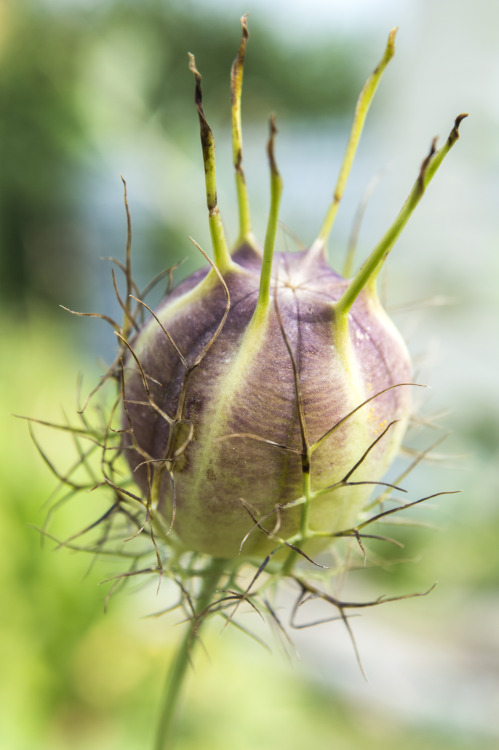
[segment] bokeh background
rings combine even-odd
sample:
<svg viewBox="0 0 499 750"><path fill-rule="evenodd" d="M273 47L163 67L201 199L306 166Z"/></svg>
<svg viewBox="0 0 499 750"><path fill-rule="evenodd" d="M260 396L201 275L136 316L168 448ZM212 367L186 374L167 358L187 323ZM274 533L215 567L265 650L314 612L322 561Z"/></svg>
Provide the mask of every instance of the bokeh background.
<svg viewBox="0 0 499 750"><path fill-rule="evenodd" d="M239 42L239 16L250 11L250 36L244 86L245 164L257 236L263 237L269 193L265 146L268 114L275 111L280 129L276 153L285 184L279 247L311 242L320 225L337 175L357 94L382 52L389 29L399 25L396 56L386 73L371 111L330 246L331 263L340 268L357 207L373 176L380 177L360 229L358 257L364 257L393 219L406 196L433 136L446 137L457 113L469 111L460 140L446 160L392 254L385 276L386 299L413 352L419 380L432 386L419 405L424 419L435 418L450 435L430 462L419 466L407 483L412 499L441 490L462 490L420 509L413 517L426 525L398 531L405 544L404 565L390 564L353 573L345 591L364 597L424 590L439 581L431 596L379 607L352 621L369 682L363 679L344 628L336 623L293 634L300 657L287 655L270 633L271 654L240 633L213 629L190 677L180 726L179 749L266 748L496 748L499 742L499 397L498 193L499 183L499 5L488 0L311 0L307 2L240 0L0 0L0 308L3 321L0 378L1 434L0 489L0 746L7 749L137 750L150 746L165 671L181 632L174 618L147 618L157 607L154 590L140 589L118 596L104 615L107 587L100 582L121 569L115 561L96 561L40 541L39 532L55 482L29 439L26 423L11 417L12 412L50 420L75 411L78 371L89 389L114 353L114 338L101 321L71 317L59 307L116 314L108 256L123 258L126 230L120 173L127 179L134 232L134 269L141 283L185 257L178 279L200 264L187 235L209 248L199 136L186 51L193 51L204 77L205 108L218 144L219 201L230 239L237 231L230 144L229 68ZM90 495L54 517L53 532L65 536L96 515L98 502ZM64 465L68 442L47 432L42 443Z"/></svg>

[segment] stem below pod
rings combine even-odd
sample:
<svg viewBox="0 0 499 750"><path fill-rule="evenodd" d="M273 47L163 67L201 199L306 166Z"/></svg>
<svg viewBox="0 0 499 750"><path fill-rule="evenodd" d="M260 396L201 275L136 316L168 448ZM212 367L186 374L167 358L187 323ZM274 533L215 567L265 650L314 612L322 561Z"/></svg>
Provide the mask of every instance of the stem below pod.
<svg viewBox="0 0 499 750"><path fill-rule="evenodd" d="M167 677L162 708L157 730L154 750L171 750L174 742L174 732L177 709L182 689L200 629L206 618L203 614L211 602L213 595L224 572L226 561L214 558L211 564L206 570L201 590L197 599L196 613L192 617L187 630L170 666Z"/></svg>

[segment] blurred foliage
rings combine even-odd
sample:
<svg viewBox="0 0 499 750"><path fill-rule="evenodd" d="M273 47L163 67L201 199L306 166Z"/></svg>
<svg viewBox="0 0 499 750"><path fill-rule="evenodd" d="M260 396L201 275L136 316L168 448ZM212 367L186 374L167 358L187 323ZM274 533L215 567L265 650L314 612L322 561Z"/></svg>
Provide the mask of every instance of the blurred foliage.
<svg viewBox="0 0 499 750"><path fill-rule="evenodd" d="M82 195L77 186L85 181L85 172L97 166L91 162L98 154L98 142L109 128L118 140L123 129L144 127L154 117L167 138L183 146L186 122L196 124L191 79L187 64L187 49L194 51L205 80L205 91L213 124L229 121L229 72L239 41L239 21L184 3L146 0L140 4L118 0L94 4L41 2L37 0L4 1L2 7L3 32L0 41L0 263L0 291L3 298L23 309L30 294L41 300L61 302L61 288L77 289L88 276L84 255L90 240L82 223ZM274 33L252 21L251 63L247 65L244 108L244 122L264 121L272 110L298 118L341 115L351 109L355 92L354 50L338 44L318 46L305 38L298 48L276 29ZM175 236L175 227L151 228L153 244L155 235Z"/></svg>
<svg viewBox="0 0 499 750"><path fill-rule="evenodd" d="M98 584L123 570L120 560L93 560L43 541L34 526L42 526L56 482L30 443L25 422L6 415L12 410L42 418L62 419L59 402L70 408L75 401L78 350L62 324L40 314L30 317L29 327L18 321L4 331L3 344L15 367L0 370L0 410L7 423L0 437L2 501L0 531L0 589L3 593L0 614L0 746L13 750L66 750L138 750L150 746L165 670L180 636L179 615L143 619L159 608L152 588L113 598L109 612L103 613L108 586ZM318 680L309 681L294 661L288 665L269 631L265 636L274 653L269 654L247 636L227 629L220 638L220 626L213 622L191 673L180 723L178 750L213 750L225 744L244 750L256 747L266 750L280 746L298 750L306 744L325 750L332 746L346 750L365 746L373 750L419 749L438 750L494 749L497 740L453 725L453 714L443 714L437 726L419 719L407 722L394 713L366 706ZM360 582L360 597L423 590L433 581L436 569L443 586L457 598L457 609L470 607L469 588L481 581L484 594L496 586L498 513L491 513L486 531L470 500L488 492L493 503L491 477L482 476L461 496L440 499L431 510L420 509L413 519L439 523L441 504L453 503L460 523L447 530L388 528L386 533L406 542L405 550L370 543L369 561L381 553L386 562L381 568L360 568L350 575L354 591ZM439 590L423 601L390 605L390 620L407 629L402 613L407 609L431 637L447 639L456 628L455 607L448 610L448 601ZM50 530L63 539L94 520L103 511L94 492L73 501L54 515ZM62 469L68 465L72 447L57 432L35 428L44 450ZM322 626L330 639L343 638L341 622ZM255 616L248 612L248 628L255 628ZM323 672L337 669L333 659ZM391 566L403 557L408 564ZM362 656L367 657L361 640L359 644ZM355 658L346 640L353 664ZM355 633L359 622L351 622ZM365 615L371 621L375 613Z"/></svg>
<svg viewBox="0 0 499 750"><path fill-rule="evenodd" d="M25 422L11 418L0 439L2 503L0 530L0 587L3 595L0 616L0 746L13 750L65 750L138 750L150 746L165 669L180 635L178 615L142 619L157 609L153 589L113 598L109 612L103 613L107 587L97 584L121 570L120 561L90 560L82 553L74 555L41 538L31 524L42 525L55 482L28 439ZM213 750L225 744L243 750L258 747L264 750L282 746L294 750L310 745L319 750L333 746L346 750L368 747L372 750L420 750L463 750L477 747L492 750L495 740L454 728L445 716L437 727L423 721L406 723L394 714L356 703L327 685L309 681L300 670L287 664L269 633L266 638L275 652L270 654L246 636L229 629L221 636L216 622L207 633L187 686L186 702L180 722L178 750ZM19 322L4 333L4 345L15 359L16 368L0 370L0 411L16 410L36 416L57 418L58 403L74 404L77 350L64 328L49 317L31 318L29 328ZM437 567L441 578L460 592L463 582L482 579L487 586L486 569L497 569L491 560L499 527L499 518L491 519L486 538L479 528L480 519L461 503L458 516L464 521L446 533L426 529L418 532L388 531L408 542L403 557L424 554L418 565L409 564L393 568L362 570L362 588L371 580L375 591L405 592L429 585ZM60 536L68 535L95 518L99 512L98 502L91 494L56 514L51 529ZM45 451L65 467L71 449L53 432L36 429ZM443 623L437 629L430 613L445 605L437 593L410 608L433 629L446 631L446 613L439 612ZM340 623L325 625L332 639L342 636ZM477 554L477 539L488 546L488 556ZM33 362L43 376L33 380ZM255 627L255 617L248 613L250 629Z"/></svg>
<svg viewBox="0 0 499 750"><path fill-rule="evenodd" d="M104 617L105 588L97 584L119 570L119 563L89 560L45 542L31 524L42 525L54 481L30 442L25 422L11 418L11 411L52 419L61 404L75 403L75 371L82 366L81 346L54 315L44 316L45 303L79 304L77 291L88 277L89 228L81 218L91 216L93 195L82 210L82 188L90 171L106 184L101 150L124 132L138 132L152 121L179 150L191 148L185 125L195 132L197 125L185 52L193 51L204 77L205 97L212 125L226 127L230 117L228 73L239 39L238 20L200 11L195 2L83 2L36 0L0 0L0 280L4 325L0 379L0 484L2 495L0 526L0 664L0 747L10 750L119 750L139 750L150 745L165 668L179 636L176 619L140 619L155 609L154 598L118 596ZM421 721L412 723L354 702L284 666L280 653L268 655L243 635L215 631L207 636L208 667L202 654L188 686L188 701L181 720L179 750L209 750L227 745L239 748L322 748L386 750L493 748L498 744L481 733L466 735L449 712L436 727ZM467 480L439 480L438 488L464 487L463 495L439 500L434 510L420 508L413 518L438 525L452 514L437 509L451 504L459 521L445 530L386 529L405 542L405 550L387 546L385 567L355 571L350 578L375 592L403 593L428 588L437 573L448 598L437 592L413 608L443 640L455 632L456 613L474 607L471 595L489 597L497 588L499 516L497 508L497 424L485 418L486 407L473 424L460 425L466 452L474 454ZM299 119L350 116L361 79L355 68L355 49L336 42L318 48L314 40L291 41L278 30L263 28L251 17L251 52L246 69L243 109L245 123L262 122L272 110ZM55 515L53 532L64 537L97 517L96 497L89 495L84 505L73 504L66 515ZM178 229L155 218L145 235L153 249L175 241ZM64 464L67 448L50 433L42 444ZM488 660L479 631L477 653ZM373 559L380 549L372 542ZM403 557L407 565L391 565Z"/></svg>
<svg viewBox="0 0 499 750"><path fill-rule="evenodd" d="M179 615L143 619L158 608L153 589L116 597L105 615L104 604L109 585L98 585L123 569L121 560L93 560L42 540L34 527L42 526L56 482L30 442L25 422L8 416L9 411L57 420L75 401L79 347L59 320L36 313L26 326L21 320L6 327L2 341L12 366L0 369L0 409L5 424L0 439L0 484L2 491L0 534L0 589L3 593L0 614L0 746L13 750L91 750L141 750L150 746L165 671L180 636ZM306 744L325 750L333 743L342 750L395 750L402 746L408 750L471 750L477 747L493 750L497 740L453 725L453 714L442 714L442 722L408 721L394 713L366 706L327 684L307 679L294 660L288 665L270 633L265 633L274 653L269 654L245 635L226 630L221 639L218 623L213 623L191 673L180 723L178 750L214 750L227 743L241 750L280 748L299 750ZM497 494L496 464L488 445L491 477L472 472L472 484L463 495L440 499L432 509L421 508L412 518L439 524L445 505L451 503L460 522L447 529L387 528L387 534L405 541L405 550L371 542L369 560L387 558L382 567L360 568L349 576L354 589L360 585L360 597L423 590L433 582L436 570L448 597L439 590L408 608L402 603L390 606L389 619L405 630L404 609L429 636L427 644L456 632L455 610L473 607L468 591L486 594L496 586L498 509L490 513L486 530L472 500L488 495L492 505ZM63 539L95 519L103 511L94 492L70 503L54 515L50 530ZM63 469L70 463L71 445L56 432L35 428L44 450ZM343 638L341 623L322 626L331 640ZM324 672L338 670L333 658L327 656ZM449 590L458 602L447 612ZM247 627L255 628L255 617L248 613ZM473 444L479 451L483 436L477 435ZM361 657L369 657L360 638ZM481 634L476 634L477 644L484 648ZM354 664L354 655L347 640L346 647ZM408 563L391 565L402 558ZM365 617L372 623L373 611ZM359 622L351 622L355 633Z"/></svg>

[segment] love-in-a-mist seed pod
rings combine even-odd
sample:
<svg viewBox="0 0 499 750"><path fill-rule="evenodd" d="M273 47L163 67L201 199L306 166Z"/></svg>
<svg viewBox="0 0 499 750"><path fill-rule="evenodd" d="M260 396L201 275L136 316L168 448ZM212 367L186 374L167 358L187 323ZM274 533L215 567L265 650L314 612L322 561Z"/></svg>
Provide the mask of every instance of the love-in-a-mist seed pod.
<svg viewBox="0 0 499 750"><path fill-rule="evenodd" d="M227 247L217 204L213 136L203 111L200 76L191 55L190 67L195 77L214 261L182 283L169 295L136 335L128 339L123 384L123 415L126 454L134 476L145 497L157 535L172 535L183 548L221 558L262 557L281 547L311 552L354 526L375 484L379 483L401 445L411 410L412 367L405 343L381 306L376 289L376 278L385 259L433 175L458 136L459 116L445 145L437 152L434 143L420 170L412 192L397 219L352 280L343 278L328 266L325 246L341 199L368 108L383 70L394 53L395 30L390 34L384 56L361 92L345 157L332 202L317 239L306 251L273 253L282 185L274 157L275 124L272 119L268 149L271 177L271 207L263 252L252 235L242 162L240 104L244 55L248 36L245 17L240 49L232 70L233 152L240 212L240 236L232 252Z"/></svg>

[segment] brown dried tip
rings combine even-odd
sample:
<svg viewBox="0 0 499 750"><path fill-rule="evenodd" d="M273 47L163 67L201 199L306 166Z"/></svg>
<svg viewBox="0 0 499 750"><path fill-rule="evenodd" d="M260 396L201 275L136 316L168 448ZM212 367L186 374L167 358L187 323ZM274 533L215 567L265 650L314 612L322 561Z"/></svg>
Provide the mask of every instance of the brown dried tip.
<svg viewBox="0 0 499 750"><path fill-rule="evenodd" d="M203 107L202 89L201 85L202 77L197 68L194 55L188 52L189 60L189 69L193 73L195 80L195 102L199 117L201 141L205 171L207 178L206 191L207 189L207 203L210 214L216 210L217 206L217 199L215 175L215 147L213 134L205 115Z"/></svg>
<svg viewBox="0 0 499 750"><path fill-rule="evenodd" d="M422 188L424 184L424 179L426 171L432 159L436 152L437 138L438 137L434 137L431 144L430 150L428 154L421 164L418 180Z"/></svg>
<svg viewBox="0 0 499 750"><path fill-rule="evenodd" d="M202 101L202 90L201 85L202 77L197 68L194 55L188 51L189 63L189 69L194 74L196 86L195 91L195 101L198 112L204 116Z"/></svg>
<svg viewBox="0 0 499 750"><path fill-rule="evenodd" d="M456 117L453 127L444 146L439 153L447 152L459 138L459 127L462 120L469 116L467 113L462 113ZM437 142L436 136L432 141L430 152L421 165L418 181L422 189L424 189L424 181L427 170L433 158L437 152L436 146Z"/></svg>
<svg viewBox="0 0 499 750"><path fill-rule="evenodd" d="M270 168L273 175L279 175L279 173L275 159L274 150L275 135L279 132L276 123L275 114L271 114L269 121L270 129L270 134L269 139L267 145L267 152L270 164Z"/></svg>
<svg viewBox="0 0 499 750"><path fill-rule="evenodd" d="M247 25L247 19L248 15L246 12L241 19L242 33L240 45L237 56L234 60L231 70L231 94L232 104L234 104L240 90L246 48L249 37L249 31Z"/></svg>
<svg viewBox="0 0 499 750"><path fill-rule="evenodd" d="M468 113L462 113L456 117L455 121L454 126L449 136L448 141L449 145L452 145L459 137L459 127L463 119L467 118L469 116Z"/></svg>

